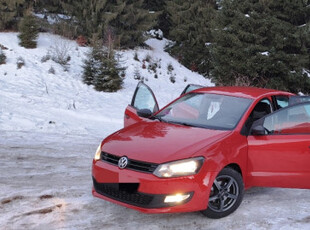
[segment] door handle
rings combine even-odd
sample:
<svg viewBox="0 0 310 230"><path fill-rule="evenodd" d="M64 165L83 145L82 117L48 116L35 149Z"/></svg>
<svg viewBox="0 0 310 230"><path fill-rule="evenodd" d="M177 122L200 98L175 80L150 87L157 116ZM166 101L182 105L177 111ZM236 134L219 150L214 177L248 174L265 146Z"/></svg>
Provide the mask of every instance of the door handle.
<svg viewBox="0 0 310 230"><path fill-rule="evenodd" d="M129 119L131 117L129 115L125 114L125 119ZM310 146L309 147L310 149Z"/></svg>

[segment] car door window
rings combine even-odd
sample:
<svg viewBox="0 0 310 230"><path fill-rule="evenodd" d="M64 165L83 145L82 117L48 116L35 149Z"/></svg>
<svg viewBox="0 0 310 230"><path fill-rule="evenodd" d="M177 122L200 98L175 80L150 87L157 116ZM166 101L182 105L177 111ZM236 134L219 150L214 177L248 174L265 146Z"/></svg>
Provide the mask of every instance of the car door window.
<svg viewBox="0 0 310 230"><path fill-rule="evenodd" d="M270 134L310 134L310 102L308 103L304 103L293 106L287 108L274 113L272 115L268 116L263 120L262 124L266 131Z"/></svg>
<svg viewBox="0 0 310 230"><path fill-rule="evenodd" d="M194 90L201 88L205 87L204 86L192 84L188 84L190 85L187 85L181 94L182 95Z"/></svg>
<svg viewBox="0 0 310 230"><path fill-rule="evenodd" d="M139 110L142 109L148 109L152 112L154 113L158 111L159 110L158 105L158 104L152 91L148 86L143 83L139 83L134 94L131 105L137 109Z"/></svg>
<svg viewBox="0 0 310 230"><path fill-rule="evenodd" d="M287 107L289 104L289 97L287 96L281 95L277 95L273 97L274 102L275 104L275 108L276 110L279 109Z"/></svg>
<svg viewBox="0 0 310 230"><path fill-rule="evenodd" d="M271 102L266 98L264 98L256 104L256 105L249 116L241 132L242 132L243 135L248 135L251 127L253 123L254 122L267 115L272 112L271 106Z"/></svg>
<svg viewBox="0 0 310 230"><path fill-rule="evenodd" d="M291 96L289 99L289 105L293 105L296 104L310 101L310 96Z"/></svg>

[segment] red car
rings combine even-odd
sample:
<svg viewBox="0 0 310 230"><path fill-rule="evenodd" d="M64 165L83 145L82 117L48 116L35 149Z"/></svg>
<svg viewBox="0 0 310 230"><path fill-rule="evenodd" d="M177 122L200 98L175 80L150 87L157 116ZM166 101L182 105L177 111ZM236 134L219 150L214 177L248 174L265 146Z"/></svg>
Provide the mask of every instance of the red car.
<svg viewBox="0 0 310 230"><path fill-rule="evenodd" d="M151 89L143 83L139 83L131 103L125 111L125 127L104 139L98 148L93 161L92 169L93 187L92 192L94 196L143 212L150 213L185 212L201 210L207 217L214 218L224 217L235 211L241 203L245 189L254 186L293 188L310 188L310 103L307 98L297 97L288 92L248 87L208 87L190 91L198 86L191 86L177 99L160 110Z"/></svg>

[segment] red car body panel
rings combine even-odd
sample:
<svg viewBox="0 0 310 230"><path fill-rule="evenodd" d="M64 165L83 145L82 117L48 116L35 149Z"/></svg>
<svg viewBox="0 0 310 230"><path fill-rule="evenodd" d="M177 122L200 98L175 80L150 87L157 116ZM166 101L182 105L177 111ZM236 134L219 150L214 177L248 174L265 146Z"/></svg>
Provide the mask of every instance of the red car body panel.
<svg viewBox="0 0 310 230"><path fill-rule="evenodd" d="M206 146L210 145L217 140L227 136L231 131L212 130L172 124L156 121L143 121L127 127L117 132L105 139L104 143L104 151L119 156L127 156L133 159L138 159L147 162L160 163L172 161L176 159L183 159L192 157L197 155L195 153ZM164 149L159 147L164 146Z"/></svg>
<svg viewBox="0 0 310 230"><path fill-rule="evenodd" d="M128 105L125 111L124 116L124 127L126 127L133 124L143 120L147 120L146 118L142 118L137 115L137 112L135 108L130 105Z"/></svg>
<svg viewBox="0 0 310 230"><path fill-rule="evenodd" d="M285 188L310 188L310 169L309 165L310 161L310 144L309 135L271 135L269 136L248 136L248 143L249 148L248 153L248 182L250 186L284 187Z"/></svg>
<svg viewBox="0 0 310 230"><path fill-rule="evenodd" d="M266 97L274 95L295 95L290 93L282 91L276 91L278 90L260 88L252 87L242 87L233 86L229 87L210 87L198 89L192 92L202 92L216 94L224 95L229 96L240 97L244 98L257 99L261 97Z"/></svg>
<svg viewBox="0 0 310 230"><path fill-rule="evenodd" d="M92 175L98 183L139 183L138 192L149 194L164 194L189 193L193 191L193 195L189 201L183 204L170 207L152 208L140 207L101 195L93 189L94 196L140 211L150 213L177 212L183 212L203 210L207 208L209 195L214 179L223 168L229 165L241 173L245 188L256 186L281 187L310 188L310 144L309 135L284 135L248 136L241 133L247 119L258 102L266 97L272 104L274 95L290 96L294 94L280 91L247 87L212 87L199 89L192 92L218 94L252 99L253 101L233 130L213 130L202 128L197 128L163 122L139 117L135 108L130 105L126 108L124 122L125 128L107 137L102 143L102 151L121 157L126 156L131 159L160 164L173 161L195 157L204 157L204 162L202 167L196 175L173 178L159 178L153 174L140 172L129 169L122 169L109 163L101 161L93 161ZM306 125L306 130L310 127Z"/></svg>
<svg viewBox="0 0 310 230"><path fill-rule="evenodd" d="M195 191L195 194L191 200L187 203L182 205L162 208L144 208L132 205L109 198L98 193L93 188L92 192L94 196L131 208L135 209L142 212L151 213L178 212L187 212L201 210L207 207L208 200L209 196L203 196L210 191L209 183L205 183L215 179L217 172L209 172L206 167L201 168L201 173L193 176L176 178L160 179L152 174L147 174L125 169L121 170L114 166L100 161L93 162L93 177L95 177L97 181L108 183L107 180L109 181L112 171L114 179L118 178L118 181L113 180L110 183L130 183L135 182L140 184L138 192L152 194L168 194L183 193Z"/></svg>

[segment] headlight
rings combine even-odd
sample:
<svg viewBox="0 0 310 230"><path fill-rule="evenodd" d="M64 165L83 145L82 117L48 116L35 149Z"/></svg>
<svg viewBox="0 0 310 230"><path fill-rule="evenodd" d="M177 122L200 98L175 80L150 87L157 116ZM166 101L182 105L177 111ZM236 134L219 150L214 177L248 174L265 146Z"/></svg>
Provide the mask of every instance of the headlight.
<svg viewBox="0 0 310 230"><path fill-rule="evenodd" d="M94 159L96 161L100 160L101 156L101 143L100 143L97 149L95 154Z"/></svg>
<svg viewBox="0 0 310 230"><path fill-rule="evenodd" d="M166 178L193 175L197 173L200 169L203 163L204 159L203 157L196 157L198 158L193 158L189 159L176 161L159 165L154 172L154 174L158 177L162 177Z"/></svg>

